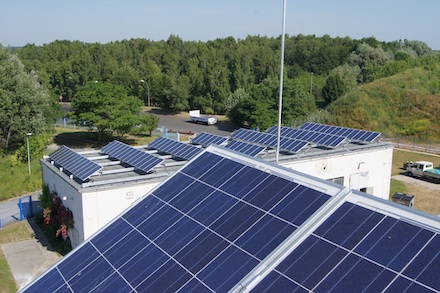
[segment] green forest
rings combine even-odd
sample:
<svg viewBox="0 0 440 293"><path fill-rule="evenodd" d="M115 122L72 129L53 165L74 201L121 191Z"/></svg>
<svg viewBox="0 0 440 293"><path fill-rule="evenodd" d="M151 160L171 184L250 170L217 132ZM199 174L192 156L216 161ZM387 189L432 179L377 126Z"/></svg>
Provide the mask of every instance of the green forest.
<svg viewBox="0 0 440 293"><path fill-rule="evenodd" d="M40 89L49 95L51 105L60 100L74 104L93 92L111 88L129 98L135 97L141 104L159 107L172 113L197 109L206 114L225 114L234 125L246 127L258 127L263 130L277 123L278 109L281 37L249 36L245 39L225 38L205 42L186 41L172 34L167 40L155 41L144 39L130 39L103 44L61 40L40 46L29 44L21 48L9 48L22 64L24 72L39 82ZM389 135L431 135L440 137L440 131L437 117L440 92L440 52L431 50L424 42L404 40L381 42L372 37L360 39L308 35L286 36L283 99L283 125L294 126L307 120L380 131ZM113 122L113 130L129 131L129 125L118 125ZM88 117L83 108L75 118ZM122 107L116 101L107 107ZM8 132L2 129L2 137L7 138ZM136 112L136 107L123 115ZM44 116L52 118L56 114Z"/></svg>

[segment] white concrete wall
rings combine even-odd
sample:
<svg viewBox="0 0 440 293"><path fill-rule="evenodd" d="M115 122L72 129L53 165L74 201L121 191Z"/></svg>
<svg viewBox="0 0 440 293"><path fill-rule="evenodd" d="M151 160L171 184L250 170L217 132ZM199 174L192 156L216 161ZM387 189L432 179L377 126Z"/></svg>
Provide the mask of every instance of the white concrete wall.
<svg viewBox="0 0 440 293"><path fill-rule="evenodd" d="M286 167L327 180L339 177L344 177L344 186L353 189L359 190L366 187L366 192L381 198L388 200L390 189L390 180L392 165L392 158L393 150L391 147L386 149L375 149L365 150L361 152L349 152L318 158L309 158L302 160L298 160L287 162L280 161L280 164Z"/></svg>
<svg viewBox="0 0 440 293"><path fill-rule="evenodd" d="M149 192L161 182L155 181L141 184L141 185L130 186L119 188L96 191L84 193L82 198L83 202L83 210L82 212L84 220L84 240L91 236L121 213L135 202L135 201Z"/></svg>
<svg viewBox="0 0 440 293"><path fill-rule="evenodd" d="M146 183L118 188L80 193L73 185L67 183L69 177L59 171L55 171L42 164L42 170L43 182L48 185L50 190L57 193L60 198L66 198L63 202L64 206L72 211L74 223L74 228L67 231L69 235L73 249L79 245L131 205L135 201L146 194L159 184L161 181L154 181Z"/></svg>
<svg viewBox="0 0 440 293"><path fill-rule="evenodd" d="M82 201L82 197L78 190L71 185L66 183L66 180L70 180L67 176L51 169L42 164L42 175L43 181L49 188L51 192L56 192L60 198L66 198L63 202L64 206L72 211L74 223L74 229L68 229L68 235L72 243L72 247L75 247L84 241L83 235L84 233L84 224L82 214L83 214Z"/></svg>

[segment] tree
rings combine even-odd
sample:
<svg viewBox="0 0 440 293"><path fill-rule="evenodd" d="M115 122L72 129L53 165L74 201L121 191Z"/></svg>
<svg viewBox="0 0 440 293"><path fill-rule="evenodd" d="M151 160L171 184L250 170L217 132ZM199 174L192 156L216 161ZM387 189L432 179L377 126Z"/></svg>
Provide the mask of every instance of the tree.
<svg viewBox="0 0 440 293"><path fill-rule="evenodd" d="M26 73L25 69L19 58L8 50L0 46L0 149L16 148L23 144L27 133L31 133L34 135L39 135L51 129L55 111L53 106L55 102L51 100L47 90L42 87L37 80L37 75L30 73Z"/></svg>
<svg viewBox="0 0 440 293"><path fill-rule="evenodd" d="M123 86L106 83L95 82L88 84L79 90L72 102L72 108L71 117L77 124L84 123L91 128L96 128L98 135L98 141L103 142L106 137L114 131L120 134L128 133L137 124L142 102L137 98L132 96L128 96Z"/></svg>
<svg viewBox="0 0 440 293"><path fill-rule="evenodd" d="M139 118L138 123L134 129L133 128L133 133L138 134L142 134L146 132L151 136L153 131L158 127L159 121L159 116L158 116L154 114L146 114L144 115L140 115Z"/></svg>
<svg viewBox="0 0 440 293"><path fill-rule="evenodd" d="M327 103L330 103L334 101L344 94L346 90L344 83L340 76L337 74L333 74L328 77L325 85L324 86L322 90L322 94L324 98Z"/></svg>

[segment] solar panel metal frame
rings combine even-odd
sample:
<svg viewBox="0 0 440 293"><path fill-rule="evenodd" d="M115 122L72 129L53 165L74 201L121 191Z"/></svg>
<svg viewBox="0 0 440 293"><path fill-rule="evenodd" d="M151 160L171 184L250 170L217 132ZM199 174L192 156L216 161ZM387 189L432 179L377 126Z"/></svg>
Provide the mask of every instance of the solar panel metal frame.
<svg viewBox="0 0 440 293"><path fill-rule="evenodd" d="M148 147L161 151L186 160L190 160L203 150L192 145L179 142L173 140L168 138L160 137L149 143Z"/></svg>
<svg viewBox="0 0 440 293"><path fill-rule="evenodd" d="M99 165L87 158L79 154L66 146L61 146L60 148L49 155L49 158L55 162L73 175L80 179L83 182L90 178L94 174L101 170L103 167Z"/></svg>
<svg viewBox="0 0 440 293"><path fill-rule="evenodd" d="M379 132L369 131L365 130L355 129L343 127L327 125L316 123L311 122L307 122L300 126L301 129L306 129L319 132L332 134L341 136L345 136L353 141L366 142L370 143L376 140L382 134Z"/></svg>
<svg viewBox="0 0 440 293"><path fill-rule="evenodd" d="M228 138L226 137L221 136L205 132L203 132L198 134L198 135L191 139L191 143L198 144L202 145L202 146L206 147L210 145L220 145L228 140Z"/></svg>
<svg viewBox="0 0 440 293"><path fill-rule="evenodd" d="M87 240L24 290L35 290L43 288L47 291L54 291L64 288L74 292L98 290L158 291L194 290L227 291L243 276L272 250L255 250L255 245L263 247L276 247L312 214L344 188L321 180L322 188L312 187L313 178L258 160L259 169L254 167L255 162L244 163L242 155L220 148L202 154L179 172L175 173L159 187ZM302 207L296 213L286 208L291 200ZM294 182L288 175L292 173L297 173L304 186ZM94 287L91 277L102 287ZM223 270L233 274L224 275ZM285 227L280 230L271 227ZM253 238L264 237L262 241ZM141 271L137 266L145 267Z"/></svg>
<svg viewBox="0 0 440 293"><path fill-rule="evenodd" d="M439 267L440 255L437 250L440 243L439 219L404 209L400 205L378 200L372 196L356 191L352 191L339 201L325 216L315 215L308 226L301 227L307 235L300 233L301 237L299 245L294 244L295 236L290 240L295 249L286 251L271 267L257 267L234 287L258 292L262 290L272 291L281 286L286 291L294 291L299 288L308 292L351 290L350 291L390 291L425 292L440 292L440 281L433 276ZM360 271L370 274L359 274L360 266L374 267L376 271L367 268ZM261 281L255 286L254 282L256 274ZM362 217L359 212L351 213L355 210L363 210ZM328 252L320 243L333 250ZM420 273L413 273L415 266ZM432 264L436 259L437 263L433 269ZM363 280L356 283L356 277ZM410 226L416 232L410 232ZM364 282L367 277L370 283ZM346 230L347 225L353 226ZM338 249L342 253L335 253ZM359 220L356 224L353 219ZM422 262L425 266L420 268ZM419 259L429 260L424 262ZM350 214L351 218L346 219Z"/></svg>
<svg viewBox="0 0 440 293"><path fill-rule="evenodd" d="M151 171L155 167L165 160L152 155L123 143L116 140L111 142L102 148L101 152L106 154L114 158L132 166L147 173Z"/></svg>
<svg viewBox="0 0 440 293"><path fill-rule="evenodd" d="M265 148L265 147L245 142L234 140L236 141L230 141L226 146L225 144L225 148L237 151L244 154L251 156L256 156L262 152Z"/></svg>
<svg viewBox="0 0 440 293"><path fill-rule="evenodd" d="M258 132L256 131L244 129L240 129L236 131L231 135L231 139L247 142L258 144L266 147L277 148L277 136L271 134ZM287 137L280 137L280 149L289 152L296 153L304 149L308 146L308 142L289 138Z"/></svg>
<svg viewBox="0 0 440 293"><path fill-rule="evenodd" d="M305 141L316 144L322 146L334 148L339 146L345 141L346 141L345 137L341 136L335 135L319 132L312 130L307 130L282 126L280 130L281 132L281 136L299 140ZM270 128L265 132L273 135L277 134L277 126Z"/></svg>

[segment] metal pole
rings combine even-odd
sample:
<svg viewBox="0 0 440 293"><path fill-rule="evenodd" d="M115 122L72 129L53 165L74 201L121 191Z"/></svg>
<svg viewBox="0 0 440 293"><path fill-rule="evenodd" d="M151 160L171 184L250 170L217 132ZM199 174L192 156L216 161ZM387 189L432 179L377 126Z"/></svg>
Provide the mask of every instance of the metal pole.
<svg viewBox="0 0 440 293"><path fill-rule="evenodd" d="M149 84L146 82L148 81L146 81L142 79L141 81L140 79L140 82L145 83L147 87L147 106L150 107L150 91Z"/></svg>
<svg viewBox="0 0 440 293"><path fill-rule="evenodd" d="M312 91L313 79L313 72L311 72L311 76L310 87L310 92L312 95Z"/></svg>
<svg viewBox="0 0 440 293"><path fill-rule="evenodd" d="M283 84L284 59L284 52L285 34L285 30L286 8L286 4L287 0L283 0L283 10L282 29L282 33L281 40L282 38L281 51L280 81L279 96L279 109L278 126L277 137L276 158L276 163L279 164L280 138L281 134L282 106Z"/></svg>
<svg viewBox="0 0 440 293"><path fill-rule="evenodd" d="M27 143L27 147L28 163L28 173L30 177L31 174L30 159L30 153L29 140L29 136L33 134L31 133L27 133L26 135Z"/></svg>

